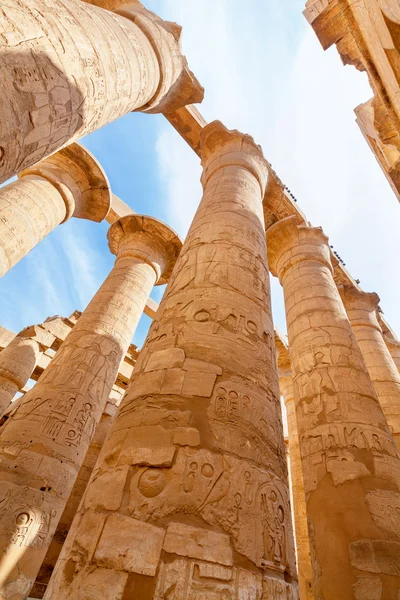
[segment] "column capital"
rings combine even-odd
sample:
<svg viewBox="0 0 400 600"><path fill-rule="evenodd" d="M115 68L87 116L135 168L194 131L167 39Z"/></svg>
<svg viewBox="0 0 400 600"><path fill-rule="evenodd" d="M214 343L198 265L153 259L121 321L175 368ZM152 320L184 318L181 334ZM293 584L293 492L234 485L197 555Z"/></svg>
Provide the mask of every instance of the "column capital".
<svg viewBox="0 0 400 600"><path fill-rule="evenodd" d="M261 146L257 145L254 140L250 135L242 133L236 130L229 130L219 121L217 120L210 123L203 128L200 134L200 153L203 172L201 179L203 187L214 173L220 169L232 165L241 166L247 169L252 173L259 183L262 195L264 194L268 175L268 165L263 155Z"/></svg>
<svg viewBox="0 0 400 600"><path fill-rule="evenodd" d="M324 233L321 227L313 227L303 224L298 215L294 215L285 218L273 224L267 231L267 243L269 264L270 272L281 280L287 270L297 264L302 262L311 260L320 262L325 265L333 272L330 257L330 252L328 244L328 238Z"/></svg>
<svg viewBox="0 0 400 600"><path fill-rule="evenodd" d="M182 247L182 242L178 235L168 226L155 218L144 215L133 214L125 216L111 225L107 234L109 249L117 258L136 257L151 265L155 270L157 277L156 285L161 285L167 283Z"/></svg>
<svg viewBox="0 0 400 600"><path fill-rule="evenodd" d="M381 328L378 322L376 313L380 300L379 296L375 293L368 293L351 286L339 285L338 289L350 321L353 327L360 326L368 326L376 329L381 333Z"/></svg>
<svg viewBox="0 0 400 600"><path fill-rule="evenodd" d="M172 112L184 106L202 101L204 96L204 90L188 66L186 58L182 53L181 42L181 35L182 27L174 22L165 21L146 8L137 0L92 0L91 3L110 10L133 21L147 37L155 53L160 71L160 83L154 96L145 107L140 108L141 112L155 113Z"/></svg>
<svg viewBox="0 0 400 600"><path fill-rule="evenodd" d="M66 205L66 215L64 222L73 216L79 218L100 222L107 216L111 205L111 188L106 174L94 156L80 144L73 143L54 154L19 173L18 178L29 176L39 176L49 181L60 193Z"/></svg>

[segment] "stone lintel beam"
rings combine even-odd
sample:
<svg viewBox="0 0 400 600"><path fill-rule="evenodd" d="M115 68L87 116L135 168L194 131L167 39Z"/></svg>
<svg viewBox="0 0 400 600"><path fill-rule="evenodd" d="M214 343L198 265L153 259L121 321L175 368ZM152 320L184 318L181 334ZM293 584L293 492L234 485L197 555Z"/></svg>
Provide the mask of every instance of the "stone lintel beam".
<svg viewBox="0 0 400 600"><path fill-rule="evenodd" d="M0 182L6 181L10 177L63 147L131 111L139 111L155 113L175 111L184 105L202 101L203 89L189 69L181 50L180 39L181 29L178 25L162 20L136 0L118 3L114 12L77 0L25 0L23 9L18 1L7 0L1 24L7 56L3 63L2 108L3 132L0 138ZM55 23L63 23L59 28Z"/></svg>
<svg viewBox="0 0 400 600"><path fill-rule="evenodd" d="M111 195L111 206L106 218L107 222L111 225L119 219L130 214L135 214L135 211L131 207L113 193Z"/></svg>
<svg viewBox="0 0 400 600"><path fill-rule="evenodd" d="M275 345L277 357L279 388L285 404L288 430L288 437L285 441L288 450L291 479L291 486L293 502L294 528L296 543L300 600L314 600L313 578L310 554L310 544L308 532L304 484L300 451L298 431L293 388L293 382L287 338L275 328Z"/></svg>
<svg viewBox="0 0 400 600"><path fill-rule="evenodd" d="M163 113L165 117L188 144L196 154L200 156L200 136L202 129L208 124L202 116L198 109L194 105L189 105L172 112Z"/></svg>
<svg viewBox="0 0 400 600"><path fill-rule="evenodd" d="M400 82L398 72L399 55L398 32L400 24L400 9L398 3L379 0L369 0L365 2L350 0L307 0L304 13L325 50L335 44L344 64L353 64L358 70L366 71L374 96L372 100L356 108L357 122L363 134L400 201Z"/></svg>

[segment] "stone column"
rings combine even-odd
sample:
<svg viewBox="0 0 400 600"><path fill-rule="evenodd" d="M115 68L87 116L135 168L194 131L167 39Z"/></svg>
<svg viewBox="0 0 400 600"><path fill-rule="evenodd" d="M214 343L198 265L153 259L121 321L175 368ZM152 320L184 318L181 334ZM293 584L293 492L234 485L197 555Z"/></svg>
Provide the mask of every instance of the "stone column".
<svg viewBox="0 0 400 600"><path fill-rule="evenodd" d="M0 418L8 408L16 393L24 387L30 378L44 350L52 344L55 338L54 336L39 326L30 326L21 331L11 342L9 345L0 352Z"/></svg>
<svg viewBox="0 0 400 600"><path fill-rule="evenodd" d="M392 358L383 338L381 329L378 322L376 313L379 303L379 296L374 293L368 293L352 288L342 286L339 290L349 319L379 401L398 448L400 451L400 374Z"/></svg>
<svg viewBox="0 0 400 600"><path fill-rule="evenodd" d="M204 128L201 135L202 179L204 194L170 282L135 367L132 381L124 398L68 536L45 596L47 600L102 598L139 598L149 600L203 598L295 598L295 569L289 497L274 344L262 204L267 172L261 150L250 137L228 129L215 121Z"/></svg>
<svg viewBox="0 0 400 600"><path fill-rule="evenodd" d="M301 459L293 390L293 383L288 349L284 346L282 340L275 338L278 355L278 369L280 393L285 403L287 419L289 450L289 457L293 500L294 530L296 542L298 575L300 600L315 600L312 578L312 571L306 509L304 485Z"/></svg>
<svg viewBox="0 0 400 600"><path fill-rule="evenodd" d="M108 235L110 251L118 256L114 267L67 337L51 363L33 388L26 395L24 401L2 428L0 438L0 550L0 597L4 600L21 600L27 597L42 562L85 456L96 426L99 421L117 374L119 365L125 354L152 288L155 283L164 283L170 272L180 248L180 241L172 230L155 219L137 215L122 218L110 227Z"/></svg>
<svg viewBox="0 0 400 600"><path fill-rule="evenodd" d="M114 398L110 397L108 401L95 431L84 460L81 466L70 495L64 509L50 545L39 571L35 582L30 594L33 598L43 598L44 594L68 533L93 470L105 440L116 414L118 407Z"/></svg>
<svg viewBox="0 0 400 600"><path fill-rule="evenodd" d="M73 216L99 222L105 218L111 206L111 192L107 177L98 163L90 153L78 144L72 144L67 147L19 174L19 180L0 189L0 276L2 276L20 260L58 225Z"/></svg>
<svg viewBox="0 0 400 600"><path fill-rule="evenodd" d="M2 52L0 58L0 70L2 85L0 95L0 112L2 116L2 133L0 139L0 183L59 149L131 111L166 112L203 99L203 90L189 70L179 42L181 28L174 23L165 22L146 9L136 0L124 3L117 14L78 0L3 0L0 16L0 35L2 39Z"/></svg>
<svg viewBox="0 0 400 600"><path fill-rule="evenodd" d="M400 341L394 339L388 335L383 335L385 343L398 370L400 371Z"/></svg>
<svg viewBox="0 0 400 600"><path fill-rule="evenodd" d="M284 292L297 421L302 461L315 596L324 600L394 600L400 585L400 556L399 525L393 516L400 508L400 462L396 447L374 390L333 278L329 247L322 229L297 224L297 217L288 217L271 226L267 233L270 270L279 276Z"/></svg>

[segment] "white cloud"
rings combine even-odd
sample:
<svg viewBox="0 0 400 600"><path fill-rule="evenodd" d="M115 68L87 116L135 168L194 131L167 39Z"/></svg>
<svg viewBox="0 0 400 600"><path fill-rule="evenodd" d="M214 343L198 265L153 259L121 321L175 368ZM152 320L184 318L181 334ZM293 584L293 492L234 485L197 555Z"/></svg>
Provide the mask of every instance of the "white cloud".
<svg viewBox="0 0 400 600"><path fill-rule="evenodd" d="M365 76L353 68L343 66L335 48L324 53L315 35L301 14L304 0L289 0L282 5L252 1L252 10L242 10L242 4L234 0L214 0L211 11L209 2L178 2L174 0L152 1L151 6L166 19L175 20L183 26L183 44L190 66L207 91L200 110L208 120L218 118L228 126L250 133L263 147L265 155L299 200L299 204L313 224L322 226L350 270L366 291L376 291L381 297L381 305L390 324L400 333L400 315L398 309L400 284L393 276L394 258L399 255L400 247L398 204L355 122L354 108L372 96ZM182 231L186 231L201 196L198 161L166 122L161 128L157 148L161 176L165 185L166 201L170 210L170 223ZM282 293L273 282L272 290L275 321L282 330Z"/></svg>

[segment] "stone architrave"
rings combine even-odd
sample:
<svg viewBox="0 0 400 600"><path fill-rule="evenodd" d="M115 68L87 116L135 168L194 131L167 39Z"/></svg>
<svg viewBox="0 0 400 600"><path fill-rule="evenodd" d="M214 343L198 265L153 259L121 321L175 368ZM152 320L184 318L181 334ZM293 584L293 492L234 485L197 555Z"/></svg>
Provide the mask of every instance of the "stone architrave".
<svg viewBox="0 0 400 600"><path fill-rule="evenodd" d="M280 392L285 404L286 410L288 433L289 457L292 493L293 499L292 503L294 518L294 530L296 543L299 590L300 600L314 600L313 581L308 530L303 476L299 443L292 379L291 367L288 348L281 336L275 332L275 341L277 352L278 371Z"/></svg>
<svg viewBox="0 0 400 600"><path fill-rule="evenodd" d="M94 157L88 151L78 144L74 143L28 169L21 172L17 181L0 188L0 277L9 270L53 230L72 216L99 222L105 219L110 208L111 194L109 183L104 171Z"/></svg>
<svg viewBox="0 0 400 600"><path fill-rule="evenodd" d="M360 71L365 71L374 95L372 99L362 104L355 109L357 117L356 121L400 202L400 47L399 40L400 18L400 3L396 0L306 0L304 14L325 50L335 44L343 63L353 65Z"/></svg>
<svg viewBox="0 0 400 600"><path fill-rule="evenodd" d="M218 120L206 126L201 134L202 181L204 193L170 282L135 367L132 381L108 436L45 595L45 600L135 598L150 600L202 598L282 598L295 600L297 589L289 496L274 343L262 202L267 172L262 153L251 137L225 128Z"/></svg>
<svg viewBox="0 0 400 600"><path fill-rule="evenodd" d="M370 379L334 280L327 237L321 229L297 224L297 217L289 217L274 224L267 232L268 255L271 272L279 276L284 293L297 422L301 452L315 596L324 600L383 600L395 598L394 590L400 590L400 525L394 516L400 508L400 458Z"/></svg>
<svg viewBox="0 0 400 600"><path fill-rule="evenodd" d="M180 240L171 229L156 219L139 215L125 216L110 227L108 235L110 251L117 256L114 267L67 337L51 363L33 388L25 396L24 401L2 428L0 436L0 597L4 600L22 600L28 596L69 496L91 440L115 381L120 363L124 357L153 285L164 283L169 276L181 246Z"/></svg>
<svg viewBox="0 0 400 600"><path fill-rule="evenodd" d="M30 594L34 598L43 598L44 594L70 528L83 495L94 468L102 447L110 429L118 409L122 394L115 394L114 391L107 403L92 439L66 505L64 509L50 545ZM116 404L116 396L119 404Z"/></svg>
<svg viewBox="0 0 400 600"><path fill-rule="evenodd" d="M0 352L0 419L8 408L16 393L25 386L32 374L44 350L52 345L55 337L40 326L30 326L21 331L10 343L9 345Z"/></svg>
<svg viewBox="0 0 400 600"><path fill-rule="evenodd" d="M364 292L355 288L341 286L339 290L356 339L362 354L369 374L388 424L396 443L398 449L400 450L400 374L392 358L383 338L382 331L377 319L377 311L380 299L377 294Z"/></svg>
<svg viewBox="0 0 400 600"><path fill-rule="evenodd" d="M180 28L177 24L163 21L135 0L125 3L116 13L76 0L3 0L0 16L0 38L2 42L0 57L0 113L2 117L2 133L0 137L0 183L63 147L131 111L159 112L172 111L182 106L202 100L203 90L188 68L180 47Z"/></svg>

